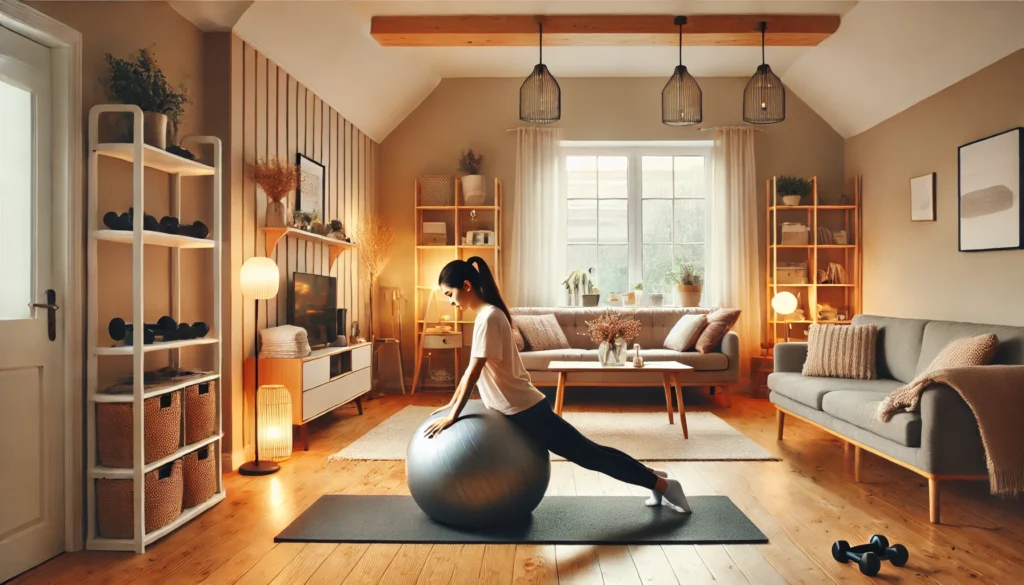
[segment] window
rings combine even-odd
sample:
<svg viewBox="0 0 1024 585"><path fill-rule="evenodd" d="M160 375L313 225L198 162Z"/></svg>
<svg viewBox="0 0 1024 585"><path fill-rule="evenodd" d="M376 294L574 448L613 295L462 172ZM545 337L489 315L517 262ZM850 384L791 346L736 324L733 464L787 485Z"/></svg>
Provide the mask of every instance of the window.
<svg viewBox="0 0 1024 585"><path fill-rule="evenodd" d="M666 305L674 301L672 271L683 262L693 263L704 274L708 215L707 197L710 185L711 143L687 143L610 146L593 146L565 142L564 187L566 195L566 269L595 269L594 279L605 301L612 292L625 293L642 281L646 292L663 292Z"/></svg>

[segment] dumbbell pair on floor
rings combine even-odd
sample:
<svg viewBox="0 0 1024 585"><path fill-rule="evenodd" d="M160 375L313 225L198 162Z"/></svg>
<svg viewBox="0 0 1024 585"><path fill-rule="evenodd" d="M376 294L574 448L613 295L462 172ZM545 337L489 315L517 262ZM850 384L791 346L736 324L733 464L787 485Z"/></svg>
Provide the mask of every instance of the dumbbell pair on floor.
<svg viewBox="0 0 1024 585"><path fill-rule="evenodd" d="M144 344L152 344L158 337L165 341L187 340L205 337L209 332L209 327L203 322L197 322L190 326L185 323L177 324L175 320L167 315L160 318L156 324L143 324L143 331ZM117 341L123 340L126 346L133 346L134 336L134 326L120 318L113 318L108 326L108 332L111 338Z"/></svg>
<svg viewBox="0 0 1024 585"><path fill-rule="evenodd" d="M205 239L209 233L207 226L202 222L197 220L190 225L180 224L177 217L165 216L158 222L153 215L145 214L143 221L143 229L175 235L181 235L201 239ZM131 231L134 226L134 209L129 207L129 212L118 214L112 211L105 214L103 218L104 225L113 230Z"/></svg>
<svg viewBox="0 0 1024 585"><path fill-rule="evenodd" d="M868 576L875 576L880 571L881 561L888 560L895 566L900 567L905 565L909 558L909 553L905 546L898 544L890 546L886 537L878 534L871 536L869 543L851 547L847 541L841 540L834 543L832 547L832 555L835 560L842 563L852 561L857 563L862 573Z"/></svg>

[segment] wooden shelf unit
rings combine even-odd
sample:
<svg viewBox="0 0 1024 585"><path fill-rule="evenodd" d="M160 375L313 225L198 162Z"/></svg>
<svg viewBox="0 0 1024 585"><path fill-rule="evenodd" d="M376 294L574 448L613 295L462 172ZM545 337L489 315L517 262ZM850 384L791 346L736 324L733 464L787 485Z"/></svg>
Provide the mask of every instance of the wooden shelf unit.
<svg viewBox="0 0 1024 585"><path fill-rule="evenodd" d="M132 551L140 555L150 545L223 500L226 496L221 475L222 447L222 349L219 338L221 328L222 184L221 175L222 147L220 139L210 136L190 136L182 140L211 147L212 165L187 159L138 141L129 143L98 143L99 115L104 114L131 114L135 137L143 136L144 117L136 105L102 104L90 108L88 123L88 199L87 288L89 330L87 334L86 483L86 549ZM154 295L170 297L170 317L181 323L181 287L193 279L182 280L179 274L181 248L198 248L204 250L196 253L212 253L210 280L213 318L208 336L204 338L142 344L140 329L136 329L136 344L100 347L98 340L99 259L98 250L100 240L133 246L132 261L129 266L132 282L132 306L124 308L126 321L143 324L147 300ZM172 183L170 209L177 218L181 213L181 181L183 177L200 177L211 181L213 223L207 240L144 230L141 220L129 231L99 229L99 160L101 156L115 158L132 165L130 189L136 218L141 218L146 210L144 173L147 168L168 173ZM180 392L186 387L214 380L216 417L214 435L187 444L183 433L177 451L156 461L143 463L145 429L144 400L170 392ZM181 512L173 521L155 530L145 531L146 474L206 446L212 446L216 464L216 491L209 499ZM98 465L96 407L105 403L131 403L133 464L125 469ZM100 536L97 519L96 481L116 480L132 482L133 538L112 538ZM199 377L154 384L144 384L145 354L168 350L174 364L179 361L179 349L192 346L211 346L213 369ZM103 356L132 356L132 393L108 393L99 388L99 373ZM161 290L146 283L143 248L148 245L165 246L170 257L169 288ZM182 396L181 425L185 424L185 400Z"/></svg>
<svg viewBox="0 0 1024 585"><path fill-rule="evenodd" d="M486 205L464 205L461 178L454 177L454 205L438 206L422 205L422 190L419 178L414 181L415 220L415 318L416 358L411 393L421 386L436 388L454 388L458 382L462 367L461 352L463 343L452 344L457 337L461 339L467 325L472 325L473 320L460 309L450 305L446 299L437 298L440 309L435 319L427 319L427 306L436 287L438 274L447 262L457 259L465 260L478 255L486 261L495 278L500 284L502 269L502 212L503 186L499 179L493 179L493 191L485 197ZM454 381L450 384L420 384L424 354L442 349L454 349ZM447 240L445 245L423 245L423 224L425 222L444 222L447 226ZM475 230L490 230L494 232L494 245L462 244L462 238L466 232ZM431 328L446 325L452 329L446 333L426 332ZM443 311L450 319L441 319ZM471 214L476 211L475 225Z"/></svg>
<svg viewBox="0 0 1024 585"><path fill-rule="evenodd" d="M816 323L849 324L852 317L861 311L862 293L862 210L861 206L862 178L858 175L850 181L848 187L853 199L852 204L820 204L817 177L812 177L811 204L790 206L783 205L776 189L776 176L766 180L766 256L767 274L765 286L765 317L769 346L786 338L786 329L796 325L805 326ZM776 315L771 304L772 299L778 292L787 290L797 295L805 316L804 320L786 320ZM780 261L807 261L807 282L803 284L785 284L776 282ZM808 245L781 244L781 229L783 221L792 221L805 218L809 232ZM826 267L830 261L840 264L846 269L847 282L843 284L818 284L817 269ZM847 234L847 244L819 244L818 227L844 229ZM820 320L816 309L820 301L828 303L847 316L845 320ZM806 340L806 327L792 327L791 340Z"/></svg>

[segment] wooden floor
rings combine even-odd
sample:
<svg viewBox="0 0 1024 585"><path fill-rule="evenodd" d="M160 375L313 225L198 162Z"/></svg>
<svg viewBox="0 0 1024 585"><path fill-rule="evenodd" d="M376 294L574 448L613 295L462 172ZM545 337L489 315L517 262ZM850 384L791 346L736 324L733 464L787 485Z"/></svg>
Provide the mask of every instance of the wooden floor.
<svg viewBox="0 0 1024 585"><path fill-rule="evenodd" d="M64 554L12 581L25 584L202 583L439 583L565 583L798 584L849 583L1007 584L1024 582L1024 507L1019 499L1004 501L988 496L986 483L953 484L943 493L943 526L928 524L926 481L885 461L865 454L863 483L852 482L853 449L846 451L842 442L799 421L787 421L785 442L775 441L774 410L767 401L736 396L731 410L699 397L692 409L713 411L784 461L780 462L695 462L662 464L680 479L689 494L727 494L771 540L768 545L702 546L495 546L364 544L275 544L272 538L323 493L407 494L403 462L328 462L326 458L408 404L442 404L450 395L430 393L408 397L384 397L365 403L365 416L356 416L354 408L344 408L321 419L311 430L311 451L295 453L276 475L261 478L226 476L227 500L162 540L143 554L88 552ZM901 569L885 563L875 580L862 576L854 565L836 563L829 554L834 539L864 543L875 532L908 547L911 561ZM639 490L564 462L554 463L550 494L645 494ZM571 397L566 409L661 411L655 403L645 406L578 405Z"/></svg>

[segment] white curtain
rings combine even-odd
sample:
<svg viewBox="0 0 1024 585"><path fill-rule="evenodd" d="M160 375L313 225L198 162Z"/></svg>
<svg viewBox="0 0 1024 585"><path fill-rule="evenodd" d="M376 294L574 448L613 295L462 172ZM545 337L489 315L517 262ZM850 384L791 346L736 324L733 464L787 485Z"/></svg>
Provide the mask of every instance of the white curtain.
<svg viewBox="0 0 1024 585"><path fill-rule="evenodd" d="M525 127L517 129L517 159L514 197L505 204L511 215L510 244L506 255L510 278L503 279L502 288L509 306L555 306L559 304L559 293L563 290L565 245L564 194L560 193L561 158L559 149L562 133L561 128L543 128Z"/></svg>
<svg viewBox="0 0 1024 585"><path fill-rule="evenodd" d="M742 309L741 316L733 330L739 335L741 346L741 377L749 377L749 357L759 353L761 333L760 287L757 234L757 196L754 141L755 130L750 127L727 127L716 130L713 161L713 186L711 198L711 232L707 241L711 242L706 273L706 301L712 306Z"/></svg>

